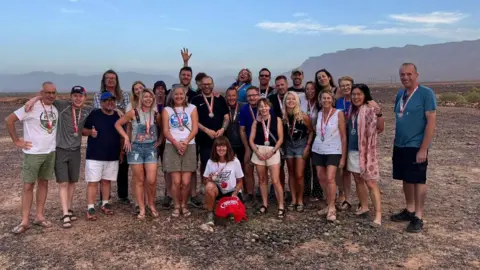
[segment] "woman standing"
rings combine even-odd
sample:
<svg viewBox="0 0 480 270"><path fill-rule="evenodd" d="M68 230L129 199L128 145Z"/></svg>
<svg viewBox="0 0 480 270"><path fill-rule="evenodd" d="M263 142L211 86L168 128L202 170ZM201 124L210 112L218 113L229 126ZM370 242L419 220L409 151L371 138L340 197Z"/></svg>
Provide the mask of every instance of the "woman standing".
<svg viewBox="0 0 480 270"><path fill-rule="evenodd" d="M305 85L305 95L299 96L301 105L301 110L309 116L313 129L315 128L317 121L318 112L320 107L317 101L317 94L315 90L315 85L313 81L308 81ZM309 196L311 201L317 201L323 198L323 192L319 183L317 176L315 165L313 165L311 158L311 150L305 165L305 181L304 196ZM313 130L313 140L315 137L315 130Z"/></svg>
<svg viewBox="0 0 480 270"><path fill-rule="evenodd" d="M145 196L147 202L149 211L154 218L160 216L156 210L154 200L155 200L157 172L157 147L160 142L157 135L159 129L157 128L161 121L160 115L155 111L155 97L152 90L144 88L140 93L139 104L123 116L116 122L115 127L119 133L125 140L124 148L127 153L128 164L131 166L133 175L132 177L134 188L135 197L139 208L139 212L137 216L140 219L145 219ZM124 130L122 126L131 121L132 129L131 138Z"/></svg>
<svg viewBox="0 0 480 270"><path fill-rule="evenodd" d="M248 69L242 69L238 74L237 81L230 86L233 87L237 89L238 95L238 102L242 103L246 103L247 101L247 93L246 95L247 90L252 84L252 74L250 70Z"/></svg>
<svg viewBox="0 0 480 270"><path fill-rule="evenodd" d="M313 154L312 159L317 169L317 175L323 190L326 194L327 207L320 211L319 214L327 216L327 221L336 221L335 199L336 191L335 175L337 168L344 168L346 157L346 129L345 118L343 112L335 109L333 106L334 98L334 94L329 91L323 91L319 97L322 109L319 113L316 128L316 137L312 148Z"/></svg>
<svg viewBox="0 0 480 270"><path fill-rule="evenodd" d="M205 202L208 212L206 222L207 225L214 226L214 209L216 200L229 196L238 197L243 185L242 184L244 175L242 169L241 163L237 158L229 141L226 136L220 136L215 139L213 143L211 156L207 163L203 176L206 184L205 189Z"/></svg>
<svg viewBox="0 0 480 270"><path fill-rule="evenodd" d="M259 113L253 123L250 132L249 144L253 151L251 160L256 166L263 205L255 212L259 214L263 214L267 212L268 206L268 175L266 170L269 169L276 195L278 204L278 217L284 219L285 215L283 189L280 180L280 152L283 142L283 127L281 119L272 115L270 111L272 105L267 98L261 98L258 102L258 107Z"/></svg>
<svg viewBox="0 0 480 270"><path fill-rule="evenodd" d="M368 103L373 100L370 93L368 86L364 84L357 84L352 87L353 89L351 93L352 99L352 105L350 110L351 116L348 121L348 157L347 170L353 173L356 184L357 195L360 201L360 208L356 211L356 215L363 215L369 212L368 203L367 186L370 193L371 198L375 211L375 217L373 221L370 225L378 228L381 224L381 197L379 188L376 182L379 176L379 167L377 153L377 134L383 132L384 128L384 120L378 106L369 106Z"/></svg>
<svg viewBox="0 0 480 270"><path fill-rule="evenodd" d="M187 203L190 192L190 182L192 173L196 171L197 164L196 155L195 137L198 131L198 114L195 106L187 102L186 91L183 87L175 87L172 91L171 96L168 100L166 106L162 112L162 127L164 136L166 141L163 160L164 172L170 173L173 185L171 191L174 202L174 209L172 216L177 217L181 214L188 217L191 213L187 207Z"/></svg>
<svg viewBox="0 0 480 270"><path fill-rule="evenodd" d="M304 203L303 199L304 191L304 176L305 160L307 160L310 154L313 136L313 128L309 116L300 109L300 102L298 94L293 91L289 91L285 96L283 102L286 114L286 116L283 120L284 124L284 128L287 132L284 145L289 175L289 181L292 201L288 208L291 211L304 212Z"/></svg>
<svg viewBox="0 0 480 270"><path fill-rule="evenodd" d="M143 82L139 81L135 81L132 85L131 90L132 94L131 92L130 102L127 106L126 108L126 112L128 112L133 109L138 107L139 102L140 100L140 96L142 92L143 89L147 87L145 85Z"/></svg>
<svg viewBox="0 0 480 270"><path fill-rule="evenodd" d="M315 73L315 85L316 93L318 96L321 92L325 91L329 91L333 93L334 94L334 98L337 99L341 92L337 92L337 88L335 85L335 83L331 74L328 70L324 69L321 69Z"/></svg>

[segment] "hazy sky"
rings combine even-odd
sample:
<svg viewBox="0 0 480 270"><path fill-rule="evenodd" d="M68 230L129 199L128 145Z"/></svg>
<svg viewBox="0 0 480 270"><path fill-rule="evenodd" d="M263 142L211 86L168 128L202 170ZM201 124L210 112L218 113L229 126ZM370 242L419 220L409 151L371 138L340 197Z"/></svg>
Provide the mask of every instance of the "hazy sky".
<svg viewBox="0 0 480 270"><path fill-rule="evenodd" d="M180 51L181 47L188 47L193 54L191 65L198 70L219 72L239 69L245 67L256 69L267 67L274 71L286 71L299 65L309 57L349 48L386 47L413 44L419 45L459 40L480 38L480 1L412 0L397 1L389 0L340 0L334 1L304 0L300 1L250 0L235 1L231 0L176 1L158 0L0 0L0 73L17 73L33 71L73 72L90 74L113 68L120 71L171 72L176 73L181 65Z"/></svg>

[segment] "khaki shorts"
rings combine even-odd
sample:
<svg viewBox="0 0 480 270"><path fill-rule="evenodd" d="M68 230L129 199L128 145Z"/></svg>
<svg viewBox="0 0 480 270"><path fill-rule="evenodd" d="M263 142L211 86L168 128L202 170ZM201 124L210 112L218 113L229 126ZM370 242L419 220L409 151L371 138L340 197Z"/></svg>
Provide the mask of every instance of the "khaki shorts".
<svg viewBox="0 0 480 270"><path fill-rule="evenodd" d="M251 162L256 165L266 166L270 166L278 164L280 164L281 160L281 158L280 151L276 151L276 153L271 157L267 160L264 161L259 158L254 152L252 155ZM272 150L275 148L272 146L268 146L256 145L256 146L261 154L267 153L267 152Z"/></svg>
<svg viewBox="0 0 480 270"><path fill-rule="evenodd" d="M171 144L166 142L163 156L163 168L164 172L195 172L197 168L196 144L189 144L183 156L179 155L176 148Z"/></svg>
<svg viewBox="0 0 480 270"><path fill-rule="evenodd" d="M37 179L48 180L54 180L55 178L54 173L56 152L54 151L47 154L24 154L22 173L24 183L35 183Z"/></svg>

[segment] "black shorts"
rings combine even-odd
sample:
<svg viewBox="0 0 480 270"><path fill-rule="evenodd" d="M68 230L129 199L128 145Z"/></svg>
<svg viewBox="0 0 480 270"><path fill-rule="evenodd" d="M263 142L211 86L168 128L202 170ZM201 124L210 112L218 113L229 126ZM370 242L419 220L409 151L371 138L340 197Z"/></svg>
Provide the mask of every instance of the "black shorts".
<svg viewBox="0 0 480 270"><path fill-rule="evenodd" d="M318 166L325 167L330 166L334 166L338 167L342 156L341 154L331 154L325 155L314 153L312 153L312 157L311 155L313 165Z"/></svg>
<svg viewBox="0 0 480 270"><path fill-rule="evenodd" d="M217 191L218 189L218 194L216 198L216 201L220 200L221 198L228 197L232 196L233 192L234 191L230 192L227 193L223 194L222 195L221 189L216 183ZM237 197L243 202L242 193L237 193Z"/></svg>
<svg viewBox="0 0 480 270"><path fill-rule="evenodd" d="M427 171L428 161L428 151L427 154L427 160L422 163L416 163L416 155L420 148L412 147L398 147L394 146L392 160L392 169L393 179L400 180L404 181L409 184L425 184L426 182Z"/></svg>
<svg viewBox="0 0 480 270"><path fill-rule="evenodd" d="M235 153L237 158L240 162L242 165L244 162L245 152L245 148L242 146L235 146L237 147L232 147L234 152Z"/></svg>

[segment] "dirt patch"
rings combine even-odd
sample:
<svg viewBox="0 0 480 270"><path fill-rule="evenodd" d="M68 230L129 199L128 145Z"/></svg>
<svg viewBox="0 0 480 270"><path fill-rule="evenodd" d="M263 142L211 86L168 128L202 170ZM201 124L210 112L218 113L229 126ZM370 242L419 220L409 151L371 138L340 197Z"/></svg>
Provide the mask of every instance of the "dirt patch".
<svg viewBox="0 0 480 270"><path fill-rule="evenodd" d="M81 179L77 187L73 208L80 217L69 230L61 229L59 219L61 215L56 182L50 183L45 215L54 223L54 227L47 229L33 227L23 235L17 236L10 234L10 230L20 221L20 203L22 154L8 139L4 124L0 126L0 163L2 167L0 206L0 263L2 269L196 269L387 269L395 268L470 269L479 267L480 249L479 229L480 171L479 165L480 139L478 131L480 124L480 110L464 108L440 108L438 112L438 124L430 156L428 195L424 217L425 221L425 232L414 235L403 232L407 224L389 222L389 215L403 208L404 201L401 182L391 180L391 159L394 123L391 103L383 104L385 110L386 132L379 136L381 178L378 183L382 191L383 226L375 231L367 225L367 220L356 218L352 212L343 212L338 214L339 223L332 225L328 224L315 213L321 204L311 204L304 213L288 213L285 221L276 220L276 204L270 204L268 214L260 217L254 215L252 209L248 209L249 221L239 224L227 223L216 227L213 233L205 232L199 229L205 217L204 210L193 210L192 217L175 219L170 217L170 211L160 211L161 217L155 220L137 221L132 217L132 206L124 206L116 203L116 184L113 185L113 201L116 213L113 217L100 216L98 222L88 222L84 220L86 186L83 180L83 161ZM18 106L1 105L0 118L4 118ZM163 177L159 170L158 196L163 195ZM359 203L353 199L353 206Z"/></svg>

